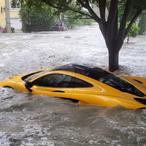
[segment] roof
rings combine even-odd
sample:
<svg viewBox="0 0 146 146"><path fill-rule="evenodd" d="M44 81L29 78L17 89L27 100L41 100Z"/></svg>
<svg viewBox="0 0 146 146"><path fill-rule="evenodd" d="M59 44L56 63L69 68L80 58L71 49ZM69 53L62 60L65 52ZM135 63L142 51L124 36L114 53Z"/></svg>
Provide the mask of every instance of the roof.
<svg viewBox="0 0 146 146"><path fill-rule="evenodd" d="M68 64L66 65L57 67L52 70L54 71L61 70L75 72L73 73L78 73L86 76L90 76L90 78L92 73L92 76L96 74L96 78L98 76L99 77L101 73L103 73L107 72L101 69L96 67L97 68L93 67L90 67L81 65L73 64Z"/></svg>

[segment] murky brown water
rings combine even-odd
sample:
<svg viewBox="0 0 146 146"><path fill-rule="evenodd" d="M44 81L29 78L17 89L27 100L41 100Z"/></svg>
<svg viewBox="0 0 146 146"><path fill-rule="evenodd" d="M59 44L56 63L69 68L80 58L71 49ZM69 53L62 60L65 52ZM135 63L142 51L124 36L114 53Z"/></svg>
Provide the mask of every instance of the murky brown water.
<svg viewBox="0 0 146 146"><path fill-rule="evenodd" d="M146 110L128 110L120 108L113 108L113 109L90 106L80 106L74 103L51 97L19 93L9 89L0 88L0 146L146 146ZM101 35L98 35L98 39L97 42L95 41L97 36L96 26L90 28L88 27L80 30L59 33L55 32L38 34L12 34L10 35L6 34L0 36L0 79L3 79L13 74L17 74L32 71L50 65L58 65L72 62L81 63L95 64L95 60L99 60L95 65L104 67L107 60L107 53ZM145 75L146 69L146 63L145 54L146 50L141 49L141 58L132 58L134 54L138 54L135 48L129 53L130 55L124 58L126 49L132 48L133 44L129 44L122 55L122 62L125 62L126 68L126 72L134 74ZM146 48L146 44L144 42L134 47L138 47ZM133 59L138 60L137 65L135 64ZM98 46L99 50L95 50Z"/></svg>

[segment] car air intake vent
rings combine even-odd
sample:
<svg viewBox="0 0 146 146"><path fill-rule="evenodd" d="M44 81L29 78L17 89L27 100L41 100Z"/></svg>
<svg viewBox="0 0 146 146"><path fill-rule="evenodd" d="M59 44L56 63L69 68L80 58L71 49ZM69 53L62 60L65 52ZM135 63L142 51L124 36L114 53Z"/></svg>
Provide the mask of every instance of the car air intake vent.
<svg viewBox="0 0 146 146"><path fill-rule="evenodd" d="M142 84L144 83L136 79L132 79L135 81L141 84Z"/></svg>
<svg viewBox="0 0 146 146"><path fill-rule="evenodd" d="M146 99L136 98L134 98L135 100L145 105L146 105Z"/></svg>

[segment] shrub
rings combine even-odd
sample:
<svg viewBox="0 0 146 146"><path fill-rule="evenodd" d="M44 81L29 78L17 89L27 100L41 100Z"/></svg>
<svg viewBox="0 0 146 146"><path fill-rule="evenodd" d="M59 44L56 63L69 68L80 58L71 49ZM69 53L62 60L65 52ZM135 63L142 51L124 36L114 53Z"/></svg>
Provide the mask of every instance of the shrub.
<svg viewBox="0 0 146 146"><path fill-rule="evenodd" d="M139 34L144 35L146 31L146 11L140 16L139 27L140 27Z"/></svg>
<svg viewBox="0 0 146 146"><path fill-rule="evenodd" d="M134 23L131 28L128 35L132 37L136 37L139 33L140 28L139 27L138 25Z"/></svg>
<svg viewBox="0 0 146 146"><path fill-rule="evenodd" d="M67 12L63 15L65 15L64 18L64 22L66 27L70 29L71 28L76 27L74 26L88 25L92 25L90 24L94 21L93 20L84 18L85 17L75 14L77 13L71 12Z"/></svg>
<svg viewBox="0 0 146 146"><path fill-rule="evenodd" d="M54 24L54 18L52 14L53 12L52 13L52 8L49 7L44 5L40 5L34 6L36 5L31 6L31 7L25 4L26 5L22 5L22 7L20 13L22 21L22 29L24 32L41 31L47 31L51 29L53 24Z"/></svg>

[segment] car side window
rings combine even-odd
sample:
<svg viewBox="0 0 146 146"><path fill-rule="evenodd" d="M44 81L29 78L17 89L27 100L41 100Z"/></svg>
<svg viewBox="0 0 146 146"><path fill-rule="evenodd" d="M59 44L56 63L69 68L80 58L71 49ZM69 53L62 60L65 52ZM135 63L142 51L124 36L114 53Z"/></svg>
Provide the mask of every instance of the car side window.
<svg viewBox="0 0 146 146"><path fill-rule="evenodd" d="M60 74L50 74L45 76L38 78L40 79L36 79L33 83L35 85L46 87L57 87L60 82L61 82L64 77L64 75Z"/></svg>
<svg viewBox="0 0 146 146"><path fill-rule="evenodd" d="M69 85L69 87L75 88L82 87L92 87L92 85L84 81L74 77L73 76Z"/></svg>
<svg viewBox="0 0 146 146"><path fill-rule="evenodd" d="M36 79L33 83L35 85L46 87L51 87L66 88L73 88L88 87L92 87L92 85L82 80L68 75L60 74L50 74L45 76L38 78L40 79Z"/></svg>

